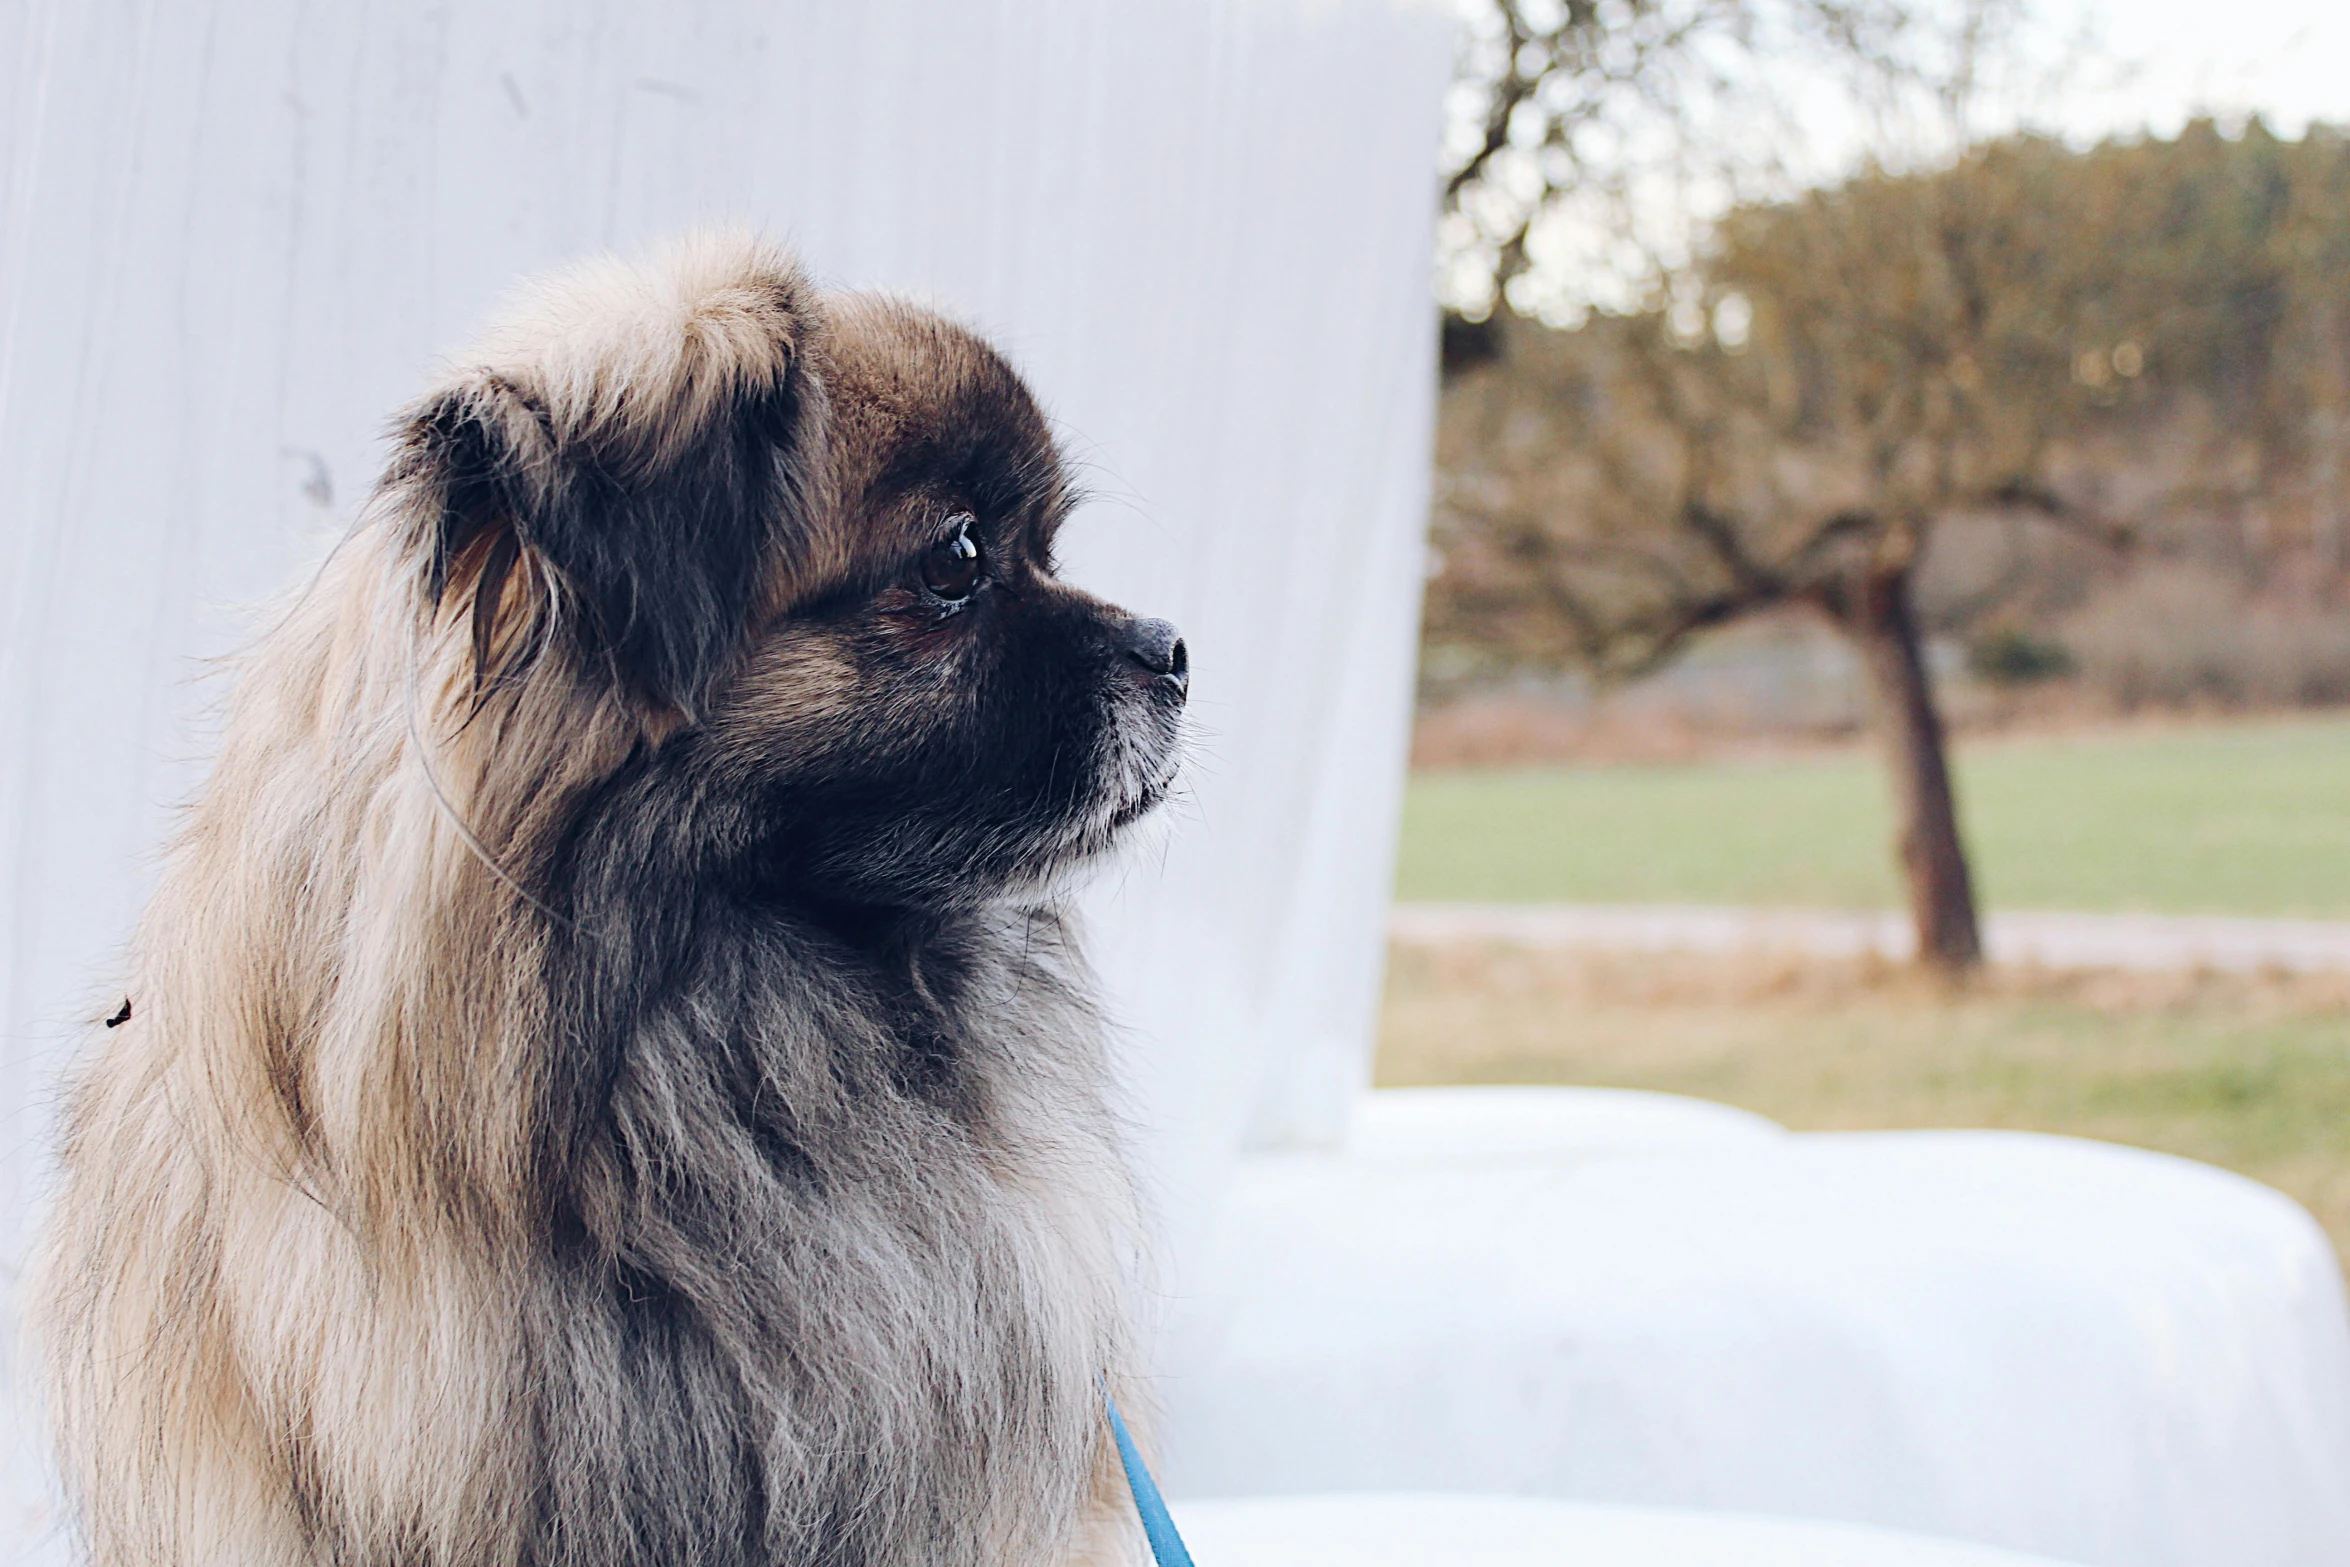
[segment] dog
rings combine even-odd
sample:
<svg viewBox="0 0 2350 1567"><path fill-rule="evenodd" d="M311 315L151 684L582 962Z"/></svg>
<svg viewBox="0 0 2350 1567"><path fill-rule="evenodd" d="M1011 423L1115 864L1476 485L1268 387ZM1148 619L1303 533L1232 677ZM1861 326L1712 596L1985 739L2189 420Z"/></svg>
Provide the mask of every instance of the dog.
<svg viewBox="0 0 2350 1567"><path fill-rule="evenodd" d="M125 1001L71 1080L32 1313L64 1480L95 1567L1010 1567L1130 1560L1138 1539L1103 1416L1106 1391L1134 1403L1141 1227L1105 1079L1105 1038L1061 892L1170 792L1180 767L1189 665L1175 627L1124 613L1055 578L1053 540L1075 497L1047 420L1014 370L972 332L907 302L817 290L789 256L751 237L698 236L639 266L602 260L538 286L397 423L388 472L351 532L238 672L215 771L190 810L131 946Z"/></svg>

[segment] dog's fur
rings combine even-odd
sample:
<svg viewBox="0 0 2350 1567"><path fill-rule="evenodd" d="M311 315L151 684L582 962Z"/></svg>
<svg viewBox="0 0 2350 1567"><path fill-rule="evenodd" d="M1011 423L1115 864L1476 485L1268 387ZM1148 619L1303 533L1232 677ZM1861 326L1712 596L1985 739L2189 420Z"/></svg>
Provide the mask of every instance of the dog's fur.
<svg viewBox="0 0 2350 1567"><path fill-rule="evenodd" d="M788 259L748 239L691 240L646 269L601 262L545 285L401 421L392 469L359 525L240 675L220 756L134 942L126 1011L78 1073L35 1305L64 1473L97 1567L992 1567L1113 1558L1130 1548L1100 1396L1127 1377L1136 1220L1104 1096L1101 1031L1052 888L1163 794L1176 764L1185 673L1171 627L1134 620L1053 580L1049 548L1070 499L1048 427L1016 375L971 334L904 303L815 292ZM925 554L967 513L988 579L959 609L921 586Z"/></svg>

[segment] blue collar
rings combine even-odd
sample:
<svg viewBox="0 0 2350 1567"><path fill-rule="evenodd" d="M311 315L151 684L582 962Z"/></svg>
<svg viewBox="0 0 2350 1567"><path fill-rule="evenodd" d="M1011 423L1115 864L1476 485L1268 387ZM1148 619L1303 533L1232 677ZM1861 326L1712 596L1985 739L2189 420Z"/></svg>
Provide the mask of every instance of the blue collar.
<svg viewBox="0 0 2350 1567"><path fill-rule="evenodd" d="M1192 1561L1157 1486L1112 1396L1105 1387L1106 1409L1133 1499L1157 1567L1193 1567Z"/></svg>

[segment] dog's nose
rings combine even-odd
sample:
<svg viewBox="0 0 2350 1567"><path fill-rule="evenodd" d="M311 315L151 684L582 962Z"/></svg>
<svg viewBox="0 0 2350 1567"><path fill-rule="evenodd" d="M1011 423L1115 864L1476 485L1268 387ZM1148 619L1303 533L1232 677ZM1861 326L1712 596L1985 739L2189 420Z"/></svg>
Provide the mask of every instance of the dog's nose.
<svg viewBox="0 0 2350 1567"><path fill-rule="evenodd" d="M1122 622L1114 635L1121 652L1144 670L1169 684L1180 697L1188 694L1188 663L1187 650L1178 630L1172 623L1162 619L1133 618Z"/></svg>

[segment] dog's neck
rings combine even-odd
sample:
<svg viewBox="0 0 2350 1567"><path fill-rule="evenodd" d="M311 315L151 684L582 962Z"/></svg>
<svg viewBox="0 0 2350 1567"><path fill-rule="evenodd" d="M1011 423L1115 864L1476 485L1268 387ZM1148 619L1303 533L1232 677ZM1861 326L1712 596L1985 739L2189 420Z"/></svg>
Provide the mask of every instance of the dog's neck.
<svg viewBox="0 0 2350 1567"><path fill-rule="evenodd" d="M805 897L793 900L790 909L823 936L856 953L885 964L897 962L938 933L951 917L939 911L894 904L821 897Z"/></svg>

